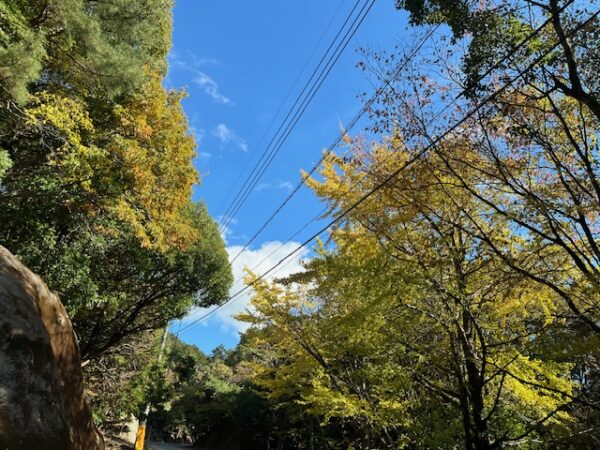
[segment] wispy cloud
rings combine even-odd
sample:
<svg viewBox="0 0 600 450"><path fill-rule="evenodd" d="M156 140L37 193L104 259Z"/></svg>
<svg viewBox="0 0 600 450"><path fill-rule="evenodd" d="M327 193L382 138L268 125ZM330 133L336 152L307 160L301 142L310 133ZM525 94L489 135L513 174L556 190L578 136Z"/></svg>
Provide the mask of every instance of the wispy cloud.
<svg viewBox="0 0 600 450"><path fill-rule="evenodd" d="M220 92L217 82L204 72L198 71L193 81L202 88L204 92L214 100L220 103L228 105L233 105L233 102L227 97Z"/></svg>
<svg viewBox="0 0 600 450"><path fill-rule="evenodd" d="M288 242L284 244L278 241L271 241L254 250L250 249L241 254L232 264L232 271L235 281L231 289L231 293L237 292L244 287L243 277L245 268L249 268L259 274L265 272L282 258L298 248L300 244L296 242ZM224 331L236 334L245 331L248 327L247 323L240 322L235 319L236 315L247 310L252 310L250 303L252 295L252 290L248 289L233 301L215 313L214 320L218 321ZM275 278L281 278L304 270L302 262L308 256L308 250L302 249L289 259L287 263L279 270L266 277L269 281ZM197 308L183 320L183 326L206 313L210 309L201 309ZM229 246L227 250L231 259L241 251L242 246Z"/></svg>
<svg viewBox="0 0 600 450"><path fill-rule="evenodd" d="M195 112L191 117L189 121L189 131L194 138L195 142L197 146L197 157L201 159L206 160L210 159L211 155L209 152L202 150L201 145L203 141L206 136L206 130L200 126L201 121L199 115Z"/></svg>
<svg viewBox="0 0 600 450"><path fill-rule="evenodd" d="M219 223L221 234L221 236L226 243L227 243L230 238L235 237L231 228L231 225L235 225L238 223L237 219L233 218L232 217L229 221L229 225L225 225L224 222L227 218L223 216L219 216L217 219L218 224Z"/></svg>
<svg viewBox="0 0 600 450"><path fill-rule="evenodd" d="M195 112L189 121L189 131L193 136L197 145L200 145L206 136L206 130L199 125L200 121L198 116Z"/></svg>
<svg viewBox="0 0 600 450"><path fill-rule="evenodd" d="M192 82L198 86L210 97L216 102L227 105L233 105L232 100L221 92L218 83L206 71L204 67L208 65L216 66L220 65L216 59L212 58L200 58L188 52L186 52L182 55L173 50L169 56L170 69L177 69L192 73Z"/></svg>
<svg viewBox="0 0 600 450"><path fill-rule="evenodd" d="M288 181L281 181L278 186L280 189L284 189L285 190L290 191L293 189L293 185L292 182Z"/></svg>
<svg viewBox="0 0 600 450"><path fill-rule="evenodd" d="M271 183L261 182L256 187L256 191L258 192L270 189L273 187Z"/></svg>
<svg viewBox="0 0 600 450"><path fill-rule="evenodd" d="M248 150L248 146L246 141L223 123L219 123L214 129L212 134L220 141L222 145L233 145L241 150L246 153Z"/></svg>
<svg viewBox="0 0 600 450"><path fill-rule="evenodd" d="M186 50L182 52L173 49L168 56L170 66L180 68L187 70L196 70L204 66L210 65L211 66L221 66L220 62L215 58L209 57L199 57L193 53Z"/></svg>
<svg viewBox="0 0 600 450"><path fill-rule="evenodd" d="M257 185L256 191L260 192L261 191L275 189L279 189L284 190L290 192L293 188L293 183L290 181L280 181L273 183L267 182L263 182Z"/></svg>

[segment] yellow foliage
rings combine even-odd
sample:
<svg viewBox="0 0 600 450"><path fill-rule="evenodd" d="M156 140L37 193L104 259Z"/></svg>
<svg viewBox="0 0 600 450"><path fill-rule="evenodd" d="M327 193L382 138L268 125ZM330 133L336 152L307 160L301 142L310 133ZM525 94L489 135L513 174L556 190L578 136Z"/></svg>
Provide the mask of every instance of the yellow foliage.
<svg viewBox="0 0 600 450"><path fill-rule="evenodd" d="M112 214L131 228L143 246L165 251L171 248L183 249L199 238L198 231L185 211L191 197L193 185L198 182L198 175L193 165L196 144L188 131L188 124L181 105L182 93L166 91L158 74L149 74L147 82L139 92L123 104L114 108L115 125L107 132L93 123L82 100L75 100L65 96L43 92L37 95L26 112L30 127L42 129L57 141L48 157L48 163L57 169L66 187L78 186L96 199L92 202L87 201L88 214L95 214L101 209Z"/></svg>
<svg viewBox="0 0 600 450"><path fill-rule="evenodd" d="M163 88L159 74L152 74L147 84L125 107L117 107L115 113L119 122L119 138L114 140L108 148L120 167L123 178L132 186L118 201L115 210L121 219L131 224L143 245L164 250L170 247L183 248L198 238L197 231L182 213L190 198L193 184L199 180L192 163L195 153L195 141L188 133L188 125L180 103L183 94L176 92L168 92Z"/></svg>
<svg viewBox="0 0 600 450"><path fill-rule="evenodd" d="M490 413L490 424L502 423L507 416L526 423L539 420L549 424L571 419L568 412L560 411L574 391L570 364L533 357L546 329L555 325L563 309L554 292L506 271L503 259L481 244L477 234L484 230L503 251L516 252L524 243L512 238L507 219L489 214L490 209L463 188L463 181L479 180L477 169L485 163L468 139L452 139L400 174L348 214L343 224L330 232L330 245L317 243L316 258L307 264L308 277L299 285L261 282L254 284L253 310L239 317L253 325L247 335L249 344L270 356L255 362L254 381L274 399L297 397L297 401L326 421L339 417L378 427L418 428L420 408L462 397L478 421ZM398 135L371 146L368 152L361 147L350 152L351 157L327 156L317 177L308 178L307 183L329 206L333 214L345 210L410 160L410 152ZM464 389L477 390L480 385L482 411L476 412L477 398L464 395ZM441 154L457 163L450 171ZM507 201L499 194L497 204ZM476 381L472 368L482 377Z"/></svg>

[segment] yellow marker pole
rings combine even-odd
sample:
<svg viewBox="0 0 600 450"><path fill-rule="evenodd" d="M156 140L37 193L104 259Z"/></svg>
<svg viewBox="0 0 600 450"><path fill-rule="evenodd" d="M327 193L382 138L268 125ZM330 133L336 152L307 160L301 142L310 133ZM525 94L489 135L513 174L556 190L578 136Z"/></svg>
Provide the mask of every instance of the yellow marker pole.
<svg viewBox="0 0 600 450"><path fill-rule="evenodd" d="M135 450L144 450L145 439L147 424L147 419L150 411L151 405L149 401L145 407L143 415L140 417L136 437L135 446ZM161 346L159 351L158 360L159 364L162 359L164 352L168 335L168 324L162 337Z"/></svg>
<svg viewBox="0 0 600 450"><path fill-rule="evenodd" d="M135 450L144 450L145 437L147 420L147 415L145 414L143 418L140 419L137 432L135 446Z"/></svg>

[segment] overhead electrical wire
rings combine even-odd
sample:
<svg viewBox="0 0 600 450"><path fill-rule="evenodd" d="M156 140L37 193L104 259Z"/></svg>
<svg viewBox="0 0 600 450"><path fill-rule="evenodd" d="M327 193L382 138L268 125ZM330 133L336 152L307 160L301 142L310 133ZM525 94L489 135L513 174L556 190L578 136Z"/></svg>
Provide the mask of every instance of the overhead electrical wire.
<svg viewBox="0 0 600 450"><path fill-rule="evenodd" d="M329 207L325 207L310 220L285 240L278 245L270 252L259 261L250 268L250 272L255 272L265 262L278 252L287 244L292 242L297 237L311 224L323 216L327 211ZM176 334L178 337L182 324L182 320L180 320L178 328ZM238 277L240 278L235 279L233 283L234 285L238 282L242 281L242 277ZM231 304L228 299L226 302L227 303ZM226 307L225 303L224 307Z"/></svg>
<svg viewBox="0 0 600 450"><path fill-rule="evenodd" d="M341 40L331 54L329 54L349 21L360 4L360 0L358 0L334 39L324 54L284 119L251 172L229 206L222 221L222 229L226 229L254 189L272 162L318 92L349 43L358 30L375 3L375 0L370 0L364 3L350 25L346 30Z"/></svg>
<svg viewBox="0 0 600 450"><path fill-rule="evenodd" d="M275 210L269 218L235 256L230 262L230 266L248 249L250 245L284 207L305 183L307 177L311 175L318 167L328 154L330 154L341 141L347 132L351 130L377 99L384 91L385 86L389 86L392 81L400 74L403 69L421 49L426 42L433 34L437 30L438 25L427 32L397 66L397 68L393 73L373 95L336 138L325 153L307 174L290 193L283 203ZM310 225L315 222L327 212L328 208L326 206L315 216L305 223L302 227L280 244L261 260L250 269L253 272L267 260L299 235ZM241 280L236 279L233 284Z"/></svg>
<svg viewBox="0 0 600 450"><path fill-rule="evenodd" d="M322 33L318 40L286 95L280 104L270 123L256 145L256 148L260 147L263 142L272 128L291 95L312 59L318 49L329 31L335 19L339 14L345 1L341 0L341 1L326 27ZM224 206L228 201L232 194L238 186L239 182L251 163L254 153L253 151L252 157L248 159L245 165L240 172L234 183L223 200L218 209L217 218L222 211Z"/></svg>
<svg viewBox="0 0 600 450"><path fill-rule="evenodd" d="M323 55L291 107L275 133L258 161L233 200L225 214L225 227L231 221L245 200L249 191L256 185L255 180L263 174L262 169L268 165L278 150L277 146L286 132L291 131L295 125L294 120L300 118L303 112L302 108L306 108L318 90L316 86L320 87L319 82L323 82L329 72L339 57L349 41L348 37L351 32L350 39L358 29L357 22L365 10L368 3L364 3L361 9L331 55L330 53L360 4L360 0L357 0L336 35Z"/></svg>
<svg viewBox="0 0 600 450"><path fill-rule="evenodd" d="M418 43L409 54L398 64L397 69L390 78L384 82L384 86L378 88L357 114L353 118L349 123L344 126L342 130L318 161L314 164L310 171L305 174L280 205L274 211L270 216L253 235L247 242L240 252L232 259L232 263L242 254L246 251L249 247L272 221L291 200L303 186L308 178L312 175L330 153L332 153L337 146L347 134L358 122L369 109L381 94L386 85L388 85L400 74L402 70L420 50L426 42L433 34L438 27L435 27L428 32Z"/></svg>
<svg viewBox="0 0 600 450"><path fill-rule="evenodd" d="M439 25L430 30L419 42L402 62L398 64L396 69L391 76L385 78L381 87L377 89L361 109L348 124L344 127L340 133L319 159L292 190L284 200L274 211L270 216L258 229L231 261L231 264L241 256L266 228L299 191L306 181L318 168L328 156L343 139L375 102L379 96L383 93L386 86L391 87L391 83L396 79L404 68L409 63L438 28ZM540 25L517 44L511 48L507 54L497 63L486 70L483 74L479 76L477 82L479 82L486 78L507 59L511 58L518 50L529 42L545 27L551 22L553 16L550 16ZM471 86L467 86L458 94L440 111L436 114L432 120L434 122L447 110L453 105L462 97L468 93ZM576 0L568 0L558 11L559 14Z"/></svg>
<svg viewBox="0 0 600 450"><path fill-rule="evenodd" d="M267 276L287 263L298 252L330 228L338 223L370 197L381 189L402 172L419 160L447 136L471 118L487 104L494 99L516 81L532 69L561 44L557 42L532 61L526 68L519 70L517 74L487 97L442 134L431 140L431 142L389 175L371 189L350 206L334 217L330 222L304 241L295 249L287 254L267 270L247 285L230 296L227 301L186 325L178 332L182 334L198 323L209 318ZM587 19L572 30L567 34L572 35L576 33L598 17L600 10L598 10ZM496 67L516 52L515 50L500 60ZM538 33L544 26L544 24L536 29Z"/></svg>

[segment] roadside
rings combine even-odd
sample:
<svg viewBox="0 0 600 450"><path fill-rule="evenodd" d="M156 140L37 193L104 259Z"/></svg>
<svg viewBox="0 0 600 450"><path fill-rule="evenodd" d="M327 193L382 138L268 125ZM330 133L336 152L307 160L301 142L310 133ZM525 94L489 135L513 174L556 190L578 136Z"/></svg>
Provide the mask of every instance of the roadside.
<svg viewBox="0 0 600 450"><path fill-rule="evenodd" d="M147 444L148 450L174 450L191 449L191 447L183 445L178 444L164 443L155 442L151 442Z"/></svg>
<svg viewBox="0 0 600 450"><path fill-rule="evenodd" d="M128 441L111 435L105 434L104 437L106 450L133 450L133 445Z"/></svg>

